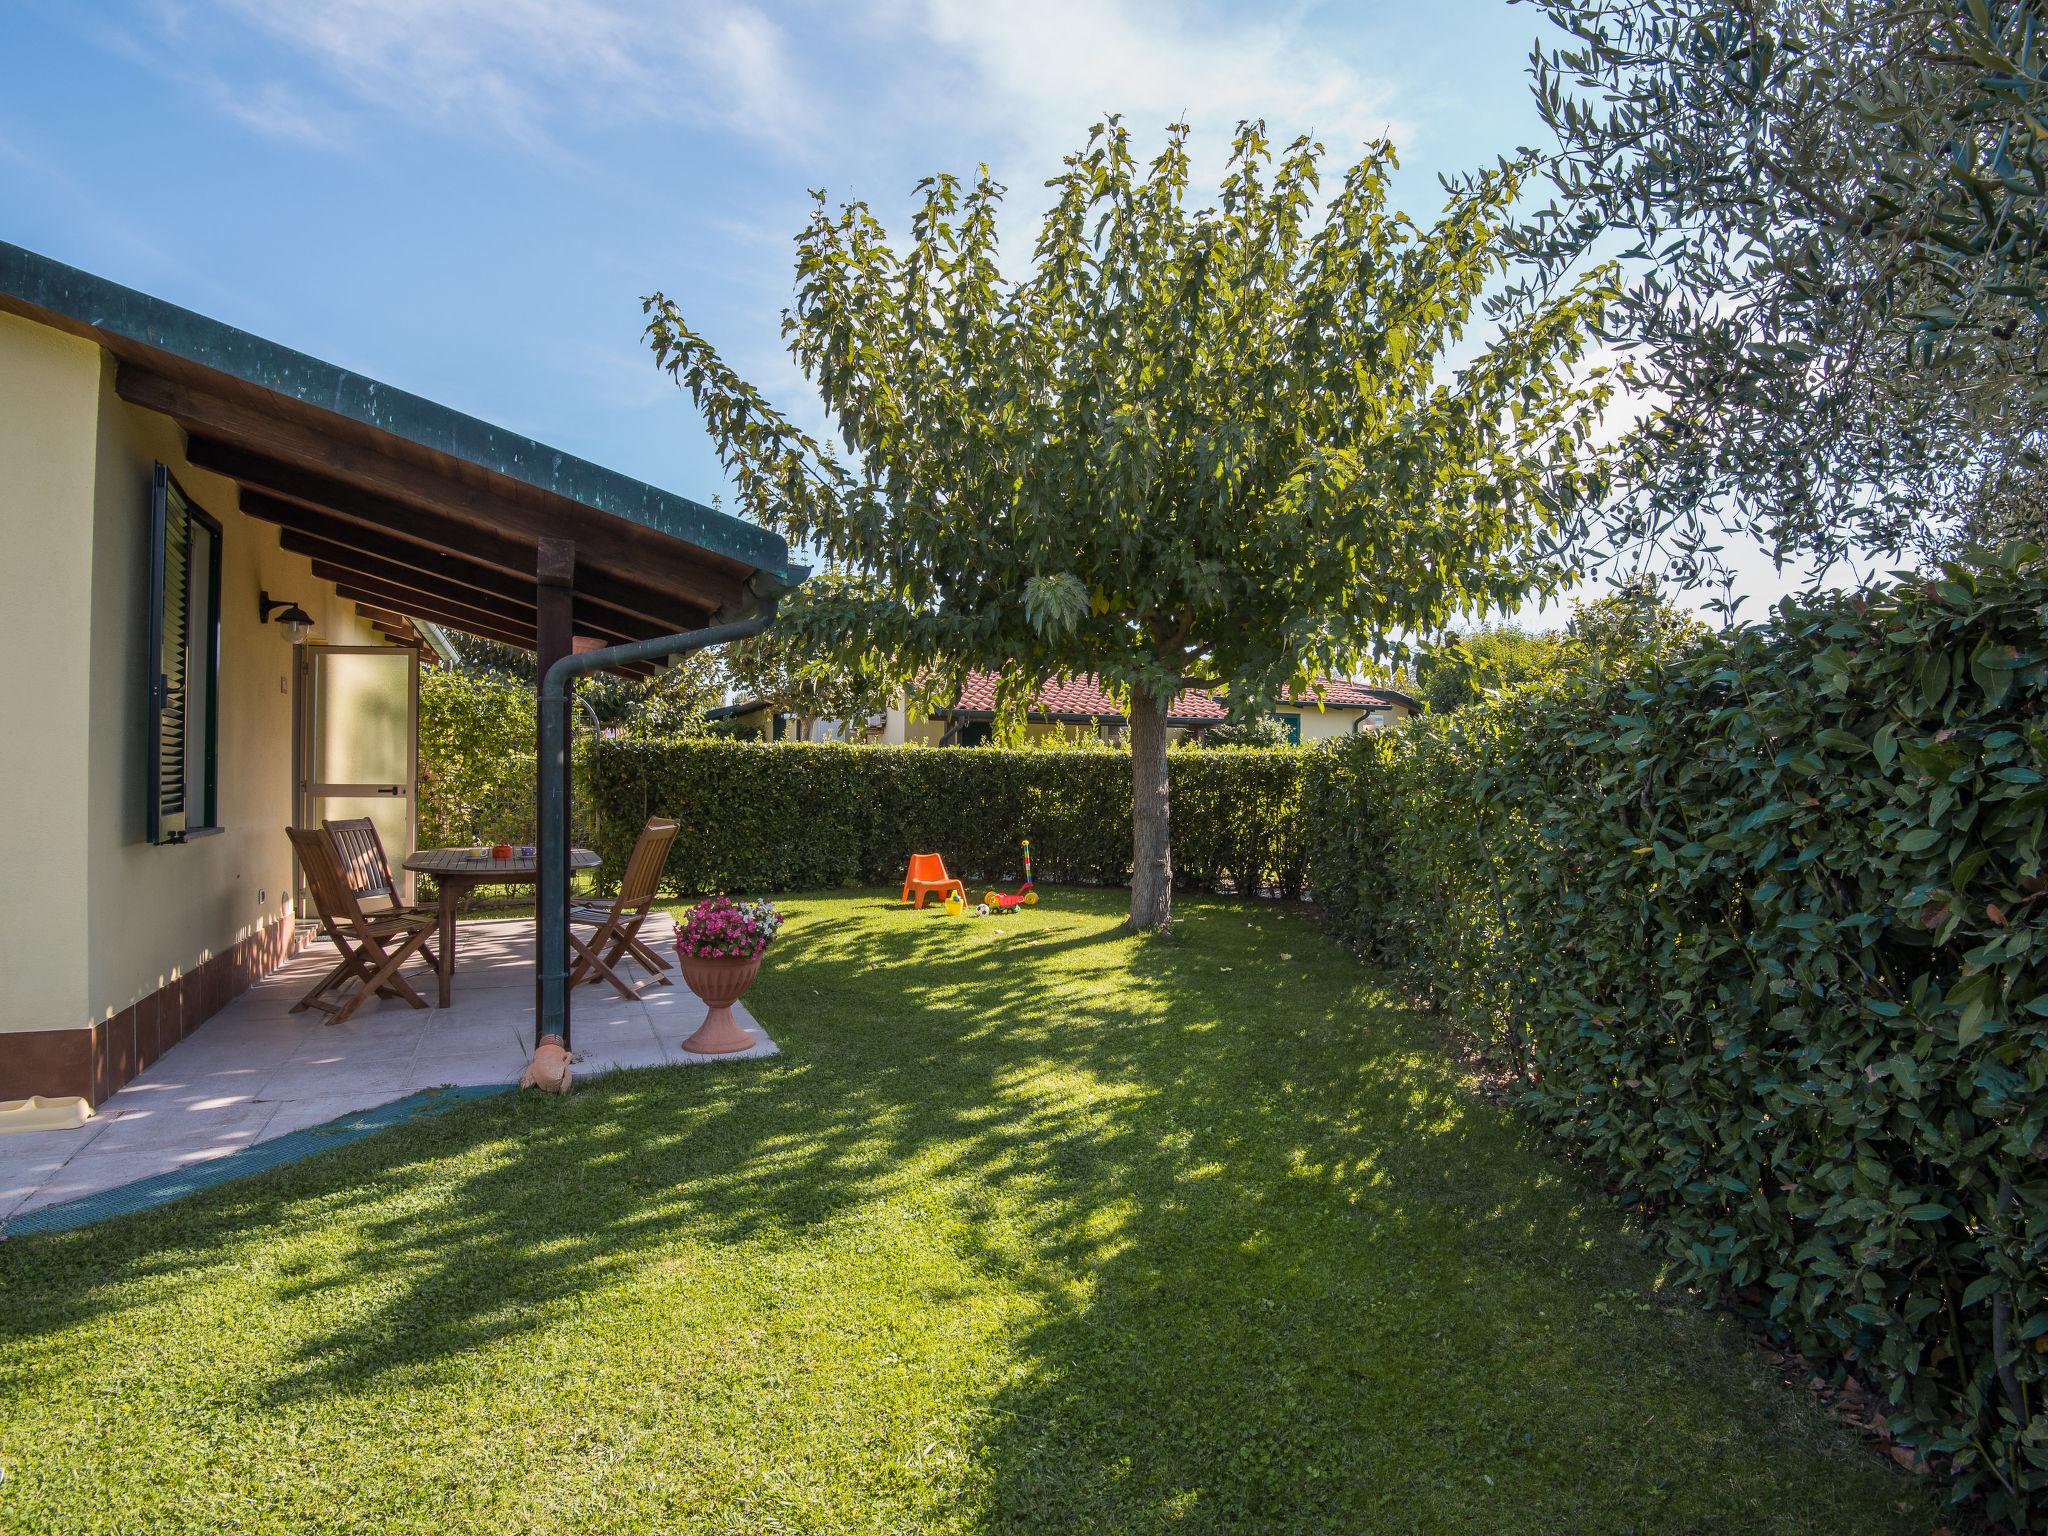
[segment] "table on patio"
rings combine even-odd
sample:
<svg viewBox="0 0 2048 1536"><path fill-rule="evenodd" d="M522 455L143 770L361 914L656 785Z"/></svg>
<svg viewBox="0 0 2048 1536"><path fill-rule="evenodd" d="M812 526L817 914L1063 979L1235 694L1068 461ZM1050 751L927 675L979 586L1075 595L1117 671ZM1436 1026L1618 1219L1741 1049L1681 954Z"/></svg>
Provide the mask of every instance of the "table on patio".
<svg viewBox="0 0 2048 1536"><path fill-rule="evenodd" d="M403 869L433 876L437 886L439 923L439 1007L450 1006L454 964L456 907L461 898L477 886L487 884L532 884L537 882L537 854L516 848L510 857L493 857L487 852L480 855L468 847L418 850L403 860ZM570 872L596 867L601 862L599 856L587 848L570 849Z"/></svg>

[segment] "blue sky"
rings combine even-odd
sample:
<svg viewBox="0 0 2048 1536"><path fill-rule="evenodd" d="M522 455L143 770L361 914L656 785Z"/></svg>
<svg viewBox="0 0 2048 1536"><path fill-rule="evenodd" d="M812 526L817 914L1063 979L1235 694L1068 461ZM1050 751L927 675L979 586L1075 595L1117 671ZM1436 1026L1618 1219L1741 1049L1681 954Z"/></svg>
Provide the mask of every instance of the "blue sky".
<svg viewBox="0 0 2048 1536"><path fill-rule="evenodd" d="M1437 175L1470 169L1541 135L1523 69L1541 18L1503 0L1374 0L1286 6L1054 0L1009 5L957 0L763 4L702 0L0 0L0 237L172 300L656 483L708 501L724 482L693 412L640 345L640 296L663 289L745 374L792 405L809 394L778 346L778 316L790 290L789 241L805 216L807 188L866 198L893 228L919 175L987 164L1012 187L1006 238L1027 243L1047 197L1039 184L1103 111L1117 110L1146 137L1183 115L1215 158L1238 117L1264 115L1277 136L1310 129L1337 151L1389 131L1405 161L1398 200L1419 217L1438 205Z"/></svg>

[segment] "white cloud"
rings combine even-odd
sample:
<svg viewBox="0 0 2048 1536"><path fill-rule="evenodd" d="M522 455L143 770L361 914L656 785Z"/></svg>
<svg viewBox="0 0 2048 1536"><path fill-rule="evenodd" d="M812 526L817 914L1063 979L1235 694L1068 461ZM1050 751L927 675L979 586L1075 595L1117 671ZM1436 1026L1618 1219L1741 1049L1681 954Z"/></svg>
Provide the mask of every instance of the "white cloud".
<svg viewBox="0 0 2048 1536"><path fill-rule="evenodd" d="M193 81L217 110L270 137L317 145L335 144L344 137L345 127L332 111L324 109L276 80L245 87L212 74L196 74Z"/></svg>
<svg viewBox="0 0 2048 1536"><path fill-rule="evenodd" d="M1062 154L1080 148L1087 128L1108 112L1119 112L1147 153L1169 121L1186 120L1195 131L1196 187L1214 186L1238 120L1263 117L1279 146L1298 132L1312 132L1326 144L1334 166L1349 166L1364 141L1388 132L1399 141L1408 131L1391 113L1392 87L1367 76L1298 20L1277 6L1240 19L1211 16L1201 7L1151 0L907 0L888 15L952 61L965 78L947 105L978 129L980 143L994 138L1009 150L996 169L1027 185L1055 172Z"/></svg>
<svg viewBox="0 0 2048 1536"><path fill-rule="evenodd" d="M1196 188L1214 187L1239 118L1265 117L1277 144L1304 130L1324 139L1335 167L1348 164L1368 137L1408 134L1389 108L1395 91L1330 45L1330 29L1277 6L1235 16L1176 0L822 0L316 0L139 0L155 45L129 40L138 56L169 45L218 108L276 137L345 143L366 113L534 148L569 148L588 129L664 121L710 125L785 153L810 169L845 172L846 154L885 140L919 169L970 169L981 159L1023 191L1049 175L1105 113L1119 111L1148 154L1168 122L1185 118L1195 130Z"/></svg>
<svg viewBox="0 0 2048 1536"><path fill-rule="evenodd" d="M798 141L810 127L781 32L771 20L740 0L353 0L223 0L224 13L312 62L347 106L531 145L549 142L563 129L651 120L712 120L746 136L786 145ZM291 118L276 114L279 87L253 85L244 119L301 138L323 115L310 105ZM161 12L160 24L189 32L198 24L192 11Z"/></svg>

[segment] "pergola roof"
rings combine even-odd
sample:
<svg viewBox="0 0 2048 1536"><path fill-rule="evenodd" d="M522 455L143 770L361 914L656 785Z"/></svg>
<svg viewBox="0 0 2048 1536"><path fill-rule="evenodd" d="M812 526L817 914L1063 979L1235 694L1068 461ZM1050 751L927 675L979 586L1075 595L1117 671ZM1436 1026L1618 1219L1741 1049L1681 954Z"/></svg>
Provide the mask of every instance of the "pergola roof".
<svg viewBox="0 0 2048 1536"><path fill-rule="evenodd" d="M279 525L284 548L312 559L314 573L375 614L423 620L533 649L536 644L538 571L546 564L574 589L574 633L605 645L693 629L745 612L803 580L782 538L764 529L409 393L1 241L0 308L96 341L118 360L117 390L124 400L174 418L187 432L189 461L239 483L244 513ZM574 543L570 565L555 540Z"/></svg>

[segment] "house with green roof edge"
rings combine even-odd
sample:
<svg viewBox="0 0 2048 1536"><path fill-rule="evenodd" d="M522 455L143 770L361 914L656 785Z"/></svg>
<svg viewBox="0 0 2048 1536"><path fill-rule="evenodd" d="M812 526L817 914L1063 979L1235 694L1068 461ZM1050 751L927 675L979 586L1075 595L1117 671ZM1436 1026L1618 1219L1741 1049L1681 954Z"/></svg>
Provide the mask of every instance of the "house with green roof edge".
<svg viewBox="0 0 2048 1536"><path fill-rule="evenodd" d="M544 668L560 656L747 619L805 577L782 538L758 527L441 405L2 241L0 247L0 514L11 552L0 573L8 650L0 772L15 792L9 880L0 896L0 1101L38 1095L99 1103L291 952L304 914L285 827L369 814L390 849L411 848L416 786L416 678L423 645L443 626L533 650Z"/></svg>

